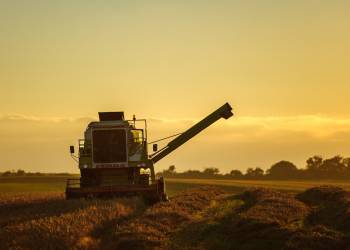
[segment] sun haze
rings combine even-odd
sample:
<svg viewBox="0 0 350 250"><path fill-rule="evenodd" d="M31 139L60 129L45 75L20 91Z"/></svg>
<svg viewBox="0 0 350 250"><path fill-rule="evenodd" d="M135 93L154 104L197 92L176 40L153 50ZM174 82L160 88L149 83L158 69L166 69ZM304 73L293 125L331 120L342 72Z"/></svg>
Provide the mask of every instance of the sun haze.
<svg viewBox="0 0 350 250"><path fill-rule="evenodd" d="M29 171L56 172L78 172L77 166L69 156L68 145L77 143L89 121L97 119L97 111L125 111L127 117L149 118L150 140L181 132L227 101L234 107L235 116L229 120L221 120L156 165L156 169L161 170L174 163L178 170L197 169L212 166L218 167L222 172L259 166L265 169L281 159L293 161L300 167L304 167L306 158L316 154L330 156L337 154L350 156L350 69L350 31L349 1L119 1L43 1L13 1L0 1L0 171L19 168Z"/></svg>

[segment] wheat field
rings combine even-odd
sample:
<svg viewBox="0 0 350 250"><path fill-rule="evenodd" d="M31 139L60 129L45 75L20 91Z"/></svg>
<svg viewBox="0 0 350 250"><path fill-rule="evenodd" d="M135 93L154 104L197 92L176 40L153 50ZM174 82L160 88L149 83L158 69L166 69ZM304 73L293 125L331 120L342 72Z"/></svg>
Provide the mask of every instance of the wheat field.
<svg viewBox="0 0 350 250"><path fill-rule="evenodd" d="M164 202L149 206L139 197L120 198L100 200L95 199L65 200L64 194L65 176L46 177L1 178L0 187L0 235L1 249L211 249L344 249L350 244L350 208L350 192L346 183L336 182L323 183L313 182L195 180L181 179L168 179L167 189L171 197L169 202Z"/></svg>

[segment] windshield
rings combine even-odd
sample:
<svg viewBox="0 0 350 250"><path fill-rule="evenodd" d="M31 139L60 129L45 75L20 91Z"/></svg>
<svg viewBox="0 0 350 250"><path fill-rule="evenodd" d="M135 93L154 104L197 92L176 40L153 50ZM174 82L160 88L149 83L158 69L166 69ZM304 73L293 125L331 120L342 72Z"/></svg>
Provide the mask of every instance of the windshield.
<svg viewBox="0 0 350 250"><path fill-rule="evenodd" d="M107 163L126 162L127 160L126 138L126 134L125 130L121 129L116 129L112 130L97 130L93 131L93 158L95 163Z"/></svg>
<svg viewBox="0 0 350 250"><path fill-rule="evenodd" d="M143 139L144 141L143 134L143 130L139 129L132 129L131 131L130 129L129 140L129 156L130 156L129 160L132 161L136 161L140 160L141 157L143 152ZM138 155L137 157L134 155Z"/></svg>

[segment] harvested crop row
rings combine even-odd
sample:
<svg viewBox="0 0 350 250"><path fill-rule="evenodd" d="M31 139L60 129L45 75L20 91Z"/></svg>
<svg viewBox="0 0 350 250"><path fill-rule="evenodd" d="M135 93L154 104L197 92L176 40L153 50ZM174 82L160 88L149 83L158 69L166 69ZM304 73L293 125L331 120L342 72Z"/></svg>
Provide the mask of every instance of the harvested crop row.
<svg viewBox="0 0 350 250"><path fill-rule="evenodd" d="M309 189L304 192L299 194L297 197L304 202L312 207L313 207L313 211L308 218L306 222L310 225L314 225L321 224L333 229L338 230L345 233L350 233L350 192L346 191L340 187L330 186L322 186Z"/></svg>
<svg viewBox="0 0 350 250"><path fill-rule="evenodd" d="M20 249L35 249L39 246L43 249L64 249L87 248L97 248L99 241L91 236L96 232L103 229L107 222L117 221L132 215L137 211L143 208L143 203L138 199L100 200L93 201L83 200L67 201L63 200L58 204L54 201L54 205L61 205L55 209L52 203L41 203L41 207L40 211L47 211L48 215L38 218L16 223L9 224L3 227L0 233L0 241L5 249L11 248ZM49 210L62 211L55 215L51 215L52 211ZM62 207L70 208L69 212Z"/></svg>
<svg viewBox="0 0 350 250"><path fill-rule="evenodd" d="M201 220L189 223L183 228L172 236L171 249L277 249L345 249L350 243L345 233L338 231L333 228L322 225L322 220L313 224L309 224L310 216L326 204L337 202L344 208L350 208L345 190L338 190L321 187L322 188L308 190L300 194L295 199L294 195L269 189L259 188L251 189L239 195L226 197L218 202L216 206L211 208L202 216ZM328 210L331 217L339 216L347 218L345 209L340 213L336 210L332 211ZM314 201L312 206L310 206L313 199L319 200L317 205Z"/></svg>
<svg viewBox="0 0 350 250"><path fill-rule="evenodd" d="M146 208L140 199L90 200L75 200L67 201L57 195L28 198L22 197L4 199L0 204L1 225L0 238L2 248L28 249L40 247L46 249L212 249L345 249L350 243L349 235L350 213L350 193L340 188L322 186L310 189L296 196L268 189L255 188L238 195L230 196L221 190L210 187L189 190L180 194L169 201ZM12 215L6 219L6 214Z"/></svg>
<svg viewBox="0 0 350 250"><path fill-rule="evenodd" d="M328 227L325 226L325 220L321 219L320 212L326 207L325 204L332 204L332 207L337 209L327 209L328 217L335 219L338 216L347 218L346 206L349 209L348 195L346 191L340 188L326 187L319 187L307 190L299 194L295 197L289 194L267 189L254 189L246 192L239 197L247 203L237 220L236 218L235 232L240 233L242 239L246 237L248 244L243 246L259 246L274 249L343 249L347 244L347 239L344 233L334 230L337 221L330 222ZM316 215L318 215L316 220L310 223L310 219Z"/></svg>
<svg viewBox="0 0 350 250"><path fill-rule="evenodd" d="M201 188L195 189L183 192L173 198L168 202L160 203L146 210L142 215L123 224L116 228L115 233L112 240L108 241L112 245L106 245L103 247L114 249L164 249L168 243L169 236L180 228L185 224L196 220L196 215L199 213L204 211L212 202L225 193L218 189L210 187L203 187Z"/></svg>
<svg viewBox="0 0 350 250"><path fill-rule="evenodd" d="M205 238L201 239L202 243L200 243L202 249L281 249L290 236L292 231L301 226L303 219L309 214L309 208L304 204L293 197L293 195L269 189L259 188L253 188L241 194L230 198L225 202L230 202L239 200L243 201L243 205L234 207L229 211L214 219L208 218L209 221L202 223L215 225L210 228L206 228L203 234ZM221 209L224 204L220 204L217 209Z"/></svg>
<svg viewBox="0 0 350 250"><path fill-rule="evenodd" d="M14 194L0 194L0 227L4 227L4 226L18 222L23 222L44 217L46 217L58 215L79 209L79 208L83 208L86 204L81 202L68 202L64 199L64 195L61 193L27 193L25 194L18 193Z"/></svg>
<svg viewBox="0 0 350 250"><path fill-rule="evenodd" d="M240 197L246 204L246 210L241 215L242 219L253 220L258 222L269 223L275 223L281 226L291 226L289 225L302 220L307 216L310 210L305 204L294 198L294 196L290 194L268 189L258 188L260 189L253 189L242 194Z"/></svg>
<svg viewBox="0 0 350 250"><path fill-rule="evenodd" d="M301 201L297 199L310 191L308 190L300 194L295 198L293 195L268 189L253 189L244 193L241 197L247 204L244 211L239 215L238 223L239 227L235 224L236 232L241 236L241 246L249 248L253 246L259 246L260 248L273 249L338 249L344 246L344 238L342 234L320 225L319 222L313 225L307 225L307 220L313 212L313 209ZM242 239L247 239L244 243Z"/></svg>

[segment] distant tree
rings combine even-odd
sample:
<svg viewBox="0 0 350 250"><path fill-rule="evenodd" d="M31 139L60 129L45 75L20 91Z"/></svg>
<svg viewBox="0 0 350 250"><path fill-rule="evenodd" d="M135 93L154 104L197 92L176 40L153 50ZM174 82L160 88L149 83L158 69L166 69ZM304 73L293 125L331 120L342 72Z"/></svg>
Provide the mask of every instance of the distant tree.
<svg viewBox="0 0 350 250"><path fill-rule="evenodd" d="M202 172L201 172L198 170L188 170L184 172L177 175L184 177L197 178L199 178L203 176Z"/></svg>
<svg viewBox="0 0 350 250"><path fill-rule="evenodd" d="M319 169L321 169L320 170L324 176L333 177L337 177L346 172L347 166L344 164L343 157L342 157L338 155L339 156L337 156L324 160L322 164Z"/></svg>
<svg viewBox="0 0 350 250"><path fill-rule="evenodd" d="M198 170L188 170L183 173L184 174L192 174L193 176L193 174L197 175L201 175L201 172Z"/></svg>
<svg viewBox="0 0 350 250"><path fill-rule="evenodd" d="M206 175L210 175L210 176L219 174L219 170L218 168L210 167L211 168L207 168L203 170L203 174Z"/></svg>
<svg viewBox="0 0 350 250"><path fill-rule="evenodd" d="M307 170L314 171L318 170L322 164L323 162L323 158L320 156L314 156L310 158L306 161L307 165Z"/></svg>
<svg viewBox="0 0 350 250"><path fill-rule="evenodd" d="M322 178L346 178L350 176L350 158L344 158L338 155L328 159L323 159L319 156L315 156L307 160L307 168L306 173L307 173L306 177L309 178L317 179Z"/></svg>
<svg viewBox="0 0 350 250"><path fill-rule="evenodd" d="M163 176L168 176L177 174L176 173L176 169L174 165L170 165L168 169L163 171Z"/></svg>
<svg viewBox="0 0 350 250"><path fill-rule="evenodd" d="M264 170L258 167L255 169L255 175L258 177L262 177L264 174Z"/></svg>
<svg viewBox="0 0 350 250"><path fill-rule="evenodd" d="M7 171L3 173L2 176L7 177L12 175L11 171Z"/></svg>
<svg viewBox="0 0 350 250"><path fill-rule="evenodd" d="M306 169L298 169L292 162L286 161L281 161L274 164L264 174L264 170L259 167L253 168L248 168L244 175L240 170L233 170L225 174L220 174L219 169L214 167L210 167L206 168L202 171L196 170L189 170L182 172L176 172L176 169L174 165L169 166L168 169L164 170L160 173L156 174L170 177L191 178L223 178L227 179L231 178L264 179L274 178L279 179L291 179L295 178L314 179L324 179L328 178L339 179L350 179L350 157L346 158L338 155L328 159L324 159L320 156L315 155L306 160ZM17 172L13 171L8 171L2 174L4 176L23 174L27 175L31 173L25 173L18 170Z"/></svg>
<svg viewBox="0 0 350 250"><path fill-rule="evenodd" d="M254 169L252 168L248 168L246 171L246 175L248 176L252 176L254 172Z"/></svg>
<svg viewBox="0 0 350 250"><path fill-rule="evenodd" d="M274 178L284 178L282 179L294 178L297 176L298 172L298 170L296 166L292 163L288 161L281 161L271 166L271 168L267 170L267 175Z"/></svg>
<svg viewBox="0 0 350 250"><path fill-rule="evenodd" d="M172 173L175 173L176 170L175 165L171 165L170 167L169 165L168 171Z"/></svg>
<svg viewBox="0 0 350 250"><path fill-rule="evenodd" d="M343 158L343 162L344 166L348 169L350 169L350 159L348 156L347 158Z"/></svg>
<svg viewBox="0 0 350 250"><path fill-rule="evenodd" d="M243 173L239 170L233 170L230 172L230 176L235 178L239 178L243 176Z"/></svg>
<svg viewBox="0 0 350 250"><path fill-rule="evenodd" d="M25 175L25 171L20 169L18 169L16 173L17 176L24 176Z"/></svg>
<svg viewBox="0 0 350 250"><path fill-rule="evenodd" d="M256 169L250 168L248 168L246 173L246 177L252 178L261 177L264 175L264 170L259 167L254 168Z"/></svg>

